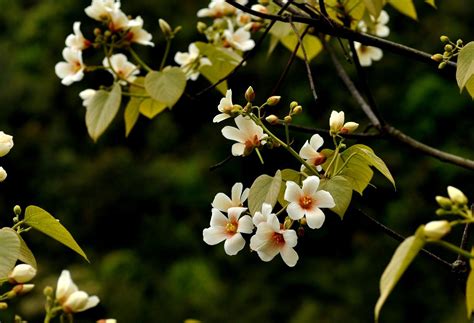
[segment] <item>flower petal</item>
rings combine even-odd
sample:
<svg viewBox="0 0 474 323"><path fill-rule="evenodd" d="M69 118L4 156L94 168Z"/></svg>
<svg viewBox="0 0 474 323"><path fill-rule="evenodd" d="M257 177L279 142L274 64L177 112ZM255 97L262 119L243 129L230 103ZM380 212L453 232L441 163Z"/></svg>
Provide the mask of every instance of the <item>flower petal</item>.
<svg viewBox="0 0 474 323"><path fill-rule="evenodd" d="M230 115L225 113L223 113L216 115L213 119L213 123L218 123L231 117Z"/></svg>
<svg viewBox="0 0 474 323"><path fill-rule="evenodd" d="M305 214L305 210L296 202L291 202L287 207L287 212L290 218L294 220L298 220L302 218Z"/></svg>
<svg viewBox="0 0 474 323"><path fill-rule="evenodd" d="M232 149L231 149L233 157L234 156L243 156L245 151L245 144L241 143L236 143L232 145Z"/></svg>
<svg viewBox="0 0 474 323"><path fill-rule="evenodd" d="M246 215L239 219L238 226L238 232L246 233L248 234L252 233L254 226L252 219L249 215Z"/></svg>
<svg viewBox="0 0 474 323"><path fill-rule="evenodd" d="M211 211L212 214L210 222L211 227L224 227L227 225L228 219L225 215L221 213L218 209L214 208Z"/></svg>
<svg viewBox="0 0 474 323"><path fill-rule="evenodd" d="M240 233L236 233L230 238L225 241L224 246L224 247L226 254L231 255L236 255L239 251L243 249L245 245L245 241L241 234Z"/></svg>
<svg viewBox="0 0 474 323"><path fill-rule="evenodd" d="M321 228L325 220L325 216L323 212L317 207L315 207L309 210L306 210L306 219L308 226L312 229L317 229Z"/></svg>
<svg viewBox="0 0 474 323"><path fill-rule="evenodd" d="M240 130L234 127L229 126L225 126L221 131L223 135L226 139L233 140L238 142L245 143L246 139L247 139L245 134Z"/></svg>
<svg viewBox="0 0 474 323"><path fill-rule="evenodd" d="M284 199L289 202L298 202L302 194L301 189L295 182L291 181L287 181L286 184L286 188L284 196Z"/></svg>
<svg viewBox="0 0 474 323"><path fill-rule="evenodd" d="M240 203L240 199L242 192L243 188L243 184L241 183L235 183L232 188L231 191L231 199L234 204L235 205L241 204Z"/></svg>
<svg viewBox="0 0 474 323"><path fill-rule="evenodd" d="M221 211L227 212L228 209L233 206L232 203L231 199L226 195L223 193L217 193L212 203L211 202L212 207L216 208Z"/></svg>
<svg viewBox="0 0 474 323"><path fill-rule="evenodd" d="M285 245L281 250L280 253L283 260L289 267L294 267L296 264L299 258L298 254L296 252L293 248L290 247Z"/></svg>
<svg viewBox="0 0 474 323"><path fill-rule="evenodd" d="M227 237L225 230L222 228L218 228L210 227L212 228L207 228L203 230L203 241L209 245L215 245L225 240Z"/></svg>
<svg viewBox="0 0 474 323"><path fill-rule="evenodd" d="M309 159L315 157L315 156L317 153L313 147L306 141L305 143L300 150L299 155L304 159Z"/></svg>
<svg viewBox="0 0 474 323"><path fill-rule="evenodd" d="M324 190L321 190L317 192L316 193L314 196L317 202L317 206L321 208L332 208L335 206L335 202L331 194L328 192Z"/></svg>
<svg viewBox="0 0 474 323"><path fill-rule="evenodd" d="M309 196L314 196L319 186L320 180L317 176L309 176L303 181L302 186L302 191L304 195Z"/></svg>
<svg viewBox="0 0 474 323"><path fill-rule="evenodd" d="M315 134L311 137L310 141L310 145L317 151L324 143L324 141L322 137L318 134Z"/></svg>
<svg viewBox="0 0 474 323"><path fill-rule="evenodd" d="M295 230L289 229L291 230L284 230L282 234L285 241L285 245L286 245L293 248L294 247L296 246L297 242L297 235Z"/></svg>

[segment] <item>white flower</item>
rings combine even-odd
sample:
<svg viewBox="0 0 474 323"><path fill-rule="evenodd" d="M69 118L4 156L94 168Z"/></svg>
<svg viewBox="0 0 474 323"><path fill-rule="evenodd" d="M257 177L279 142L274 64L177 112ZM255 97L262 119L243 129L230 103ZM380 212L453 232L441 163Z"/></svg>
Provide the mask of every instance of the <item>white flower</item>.
<svg viewBox="0 0 474 323"><path fill-rule="evenodd" d="M273 214L272 211L272 207L271 205L267 203L263 203L261 213L260 211L256 211L255 214L252 219L255 226L259 226L258 225L263 222L267 222L268 219L271 214Z"/></svg>
<svg viewBox="0 0 474 323"><path fill-rule="evenodd" d="M197 17L203 17L220 18L227 15L232 15L238 12L235 7L229 4L224 0L213 0L209 3L208 8L200 9L197 13ZM246 0L238 0L237 2L243 5L246 5L248 1Z"/></svg>
<svg viewBox="0 0 474 323"><path fill-rule="evenodd" d="M108 68L112 68L108 71L116 78L118 74L120 80L119 83L126 86L126 81L132 82L136 79L136 75L139 74L139 70L137 66L129 62L127 58L124 54L113 54L108 60L107 56L103 61L103 65ZM110 65L108 64L110 59Z"/></svg>
<svg viewBox="0 0 474 323"><path fill-rule="evenodd" d="M317 172L322 170L321 166L326 160L326 156L316 151L323 145L324 141L322 137L318 134L316 134L311 137L310 142L306 141L298 154L310 164L316 167Z"/></svg>
<svg viewBox="0 0 474 323"><path fill-rule="evenodd" d="M290 218L294 220L298 220L305 217L309 227L313 229L318 229L324 224L325 216L320 208L331 208L335 206L334 200L330 193L324 190L317 191L320 181L317 176L309 176L303 181L301 189L295 182L289 181L286 182L286 188L284 198L286 201L290 202L287 208L287 212Z"/></svg>
<svg viewBox="0 0 474 323"><path fill-rule="evenodd" d="M0 131L0 157L2 157L9 153L9 152L12 148L14 144L13 141L13 137L10 135L5 134L3 131Z"/></svg>
<svg viewBox="0 0 474 323"><path fill-rule="evenodd" d="M290 229L288 230L282 228L275 214L269 214L266 222L261 222L257 227L257 231L250 241L250 246L252 250L256 251L261 259L266 262L270 261L279 253L286 264L291 267L295 266L299 258L295 250L293 249L297 243L297 236L295 231Z"/></svg>
<svg viewBox="0 0 474 323"><path fill-rule="evenodd" d="M386 11L382 10L379 15L378 18L374 18L371 14L370 17L371 22L370 26L367 26L366 22L362 20L360 21L359 22L358 26L359 30L365 33L369 32L370 33L380 37L386 37L389 35L390 31L389 27L386 26L389 20L389 17Z"/></svg>
<svg viewBox="0 0 474 323"><path fill-rule="evenodd" d="M35 268L28 264L18 264L20 265L16 265L12 271L8 276L9 281L13 283L20 284L22 284L28 282L36 276L37 271Z"/></svg>
<svg viewBox="0 0 474 323"><path fill-rule="evenodd" d="M83 50L87 48L91 45L91 42L84 37L80 29L80 26L81 22L74 22L73 27L74 34L72 34L68 35L65 42L66 46L77 50Z"/></svg>
<svg viewBox="0 0 474 323"><path fill-rule="evenodd" d="M440 220L438 221L432 221L428 223L424 226L424 234L427 238L435 240L439 240L440 239L448 233L450 232L451 228L451 226L449 222L445 220Z"/></svg>
<svg viewBox="0 0 474 323"><path fill-rule="evenodd" d="M468 200L467 198L462 191L452 186L448 186L447 189L449 198L455 203L460 205L467 204Z"/></svg>
<svg viewBox="0 0 474 323"><path fill-rule="evenodd" d="M221 113L217 115L213 118L213 122L216 123L220 122L231 117L231 112L233 108L232 95L232 90L228 89L226 93L226 96L221 99L219 105L218 104L218 109Z"/></svg>
<svg viewBox="0 0 474 323"><path fill-rule="evenodd" d="M1 168L0 166L0 182L3 182L7 177L7 173L2 166Z"/></svg>
<svg viewBox="0 0 474 323"><path fill-rule="evenodd" d="M131 27L127 34L127 38L132 42L137 43L143 45L154 46L154 42L151 42L152 36L150 33L143 29L143 19L139 16L136 17L136 18L130 21L129 22L129 26Z"/></svg>
<svg viewBox="0 0 474 323"><path fill-rule="evenodd" d="M251 38L250 32L245 29L244 27L240 27L237 31L230 30L228 29L224 30L224 37L227 45L235 49L242 51L246 51L250 50L255 46L255 42Z"/></svg>
<svg viewBox="0 0 474 323"><path fill-rule="evenodd" d="M201 56L199 50L195 44L196 43L191 43L188 48L188 52L177 52L174 58L175 62L180 65L181 69L183 70L186 75L187 79L194 81L198 78L199 74L199 67L206 65L212 65L211 61L207 58Z"/></svg>
<svg viewBox="0 0 474 323"><path fill-rule="evenodd" d="M345 119L345 116L343 111L338 112L336 111L332 111L329 122L330 128L330 133L333 134L341 133L345 134L346 133L350 133L357 129L357 128L360 124L353 122L348 122L344 123Z"/></svg>
<svg viewBox="0 0 474 323"><path fill-rule="evenodd" d="M95 306L99 303L99 298L96 296L89 296L85 291L79 291L77 287L72 280L70 274L68 270L63 270L58 280L56 291L56 299L63 308L66 313L70 313L81 312L86 310Z"/></svg>
<svg viewBox="0 0 474 323"><path fill-rule="evenodd" d="M110 0L92 0L91 5L85 8L85 13L90 17L96 20L101 21L105 21L109 19L111 13L120 10L120 1Z"/></svg>
<svg viewBox="0 0 474 323"><path fill-rule="evenodd" d="M263 133L263 129L250 119L239 115L234 119L236 124L238 128L227 126L222 129L222 133L225 138L236 141L238 142L232 145L232 154L235 156L245 156L251 153L253 149L262 145L265 144L265 139L269 136Z"/></svg>
<svg viewBox="0 0 474 323"><path fill-rule="evenodd" d="M70 85L74 82L80 81L84 76L84 72L85 66L82 60L82 51L71 48L65 47L62 53L65 62L60 62L55 65L55 72L58 77L62 79L62 84L66 85Z"/></svg>
<svg viewBox="0 0 474 323"><path fill-rule="evenodd" d="M245 241L241 234L242 233L251 233L253 229L253 225L251 217L247 215L241 216L241 214L247 209L242 207L233 207L228 210L228 217L227 217L217 209L213 208L212 211L212 215L210 223L210 227L203 230L203 241L210 245L215 245L225 240L224 247L226 254L231 255L237 254L245 246Z"/></svg>
<svg viewBox="0 0 474 323"><path fill-rule="evenodd" d="M97 91L93 89L88 89L81 91L79 94L80 97L83 101L83 106L88 107L91 102L93 97L96 93Z"/></svg>
<svg viewBox="0 0 474 323"><path fill-rule="evenodd" d="M212 203L212 207L224 212L227 212L229 208L234 207L242 207L244 202L247 200L249 192L249 188L243 189L243 183L235 183L231 190L231 199L223 193L217 193Z"/></svg>
<svg viewBox="0 0 474 323"><path fill-rule="evenodd" d="M375 47L363 45L362 44L358 42L354 42L356 51L360 62L361 66L370 66L372 63L372 61L376 61L380 60L383 56L383 53L381 49Z"/></svg>
<svg viewBox="0 0 474 323"><path fill-rule="evenodd" d="M112 31L118 31L127 29L130 27L134 26L139 22L135 21L130 21L125 13L120 10L115 10L111 12L110 12L108 28Z"/></svg>

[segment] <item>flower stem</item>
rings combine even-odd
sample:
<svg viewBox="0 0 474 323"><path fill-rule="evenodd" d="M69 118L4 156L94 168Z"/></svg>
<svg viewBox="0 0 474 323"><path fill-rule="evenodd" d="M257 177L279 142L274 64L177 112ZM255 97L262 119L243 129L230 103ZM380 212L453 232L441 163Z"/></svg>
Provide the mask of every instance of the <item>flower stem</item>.
<svg viewBox="0 0 474 323"><path fill-rule="evenodd" d="M466 258L470 259L474 259L474 255L471 254L465 250L462 249L450 243L441 240L431 241L433 240L428 240L427 242L439 245L460 255Z"/></svg>
<svg viewBox="0 0 474 323"><path fill-rule="evenodd" d="M127 48L135 60L149 72L153 71L139 56L132 47Z"/></svg>
<svg viewBox="0 0 474 323"><path fill-rule="evenodd" d="M259 149L258 148L257 146L255 149L255 150L257 154L262 165L264 164L264 161Z"/></svg>
<svg viewBox="0 0 474 323"><path fill-rule="evenodd" d="M162 71L166 62L169 52L171 45L171 39L169 38L167 38L167 41L165 50L160 66L160 71Z"/></svg>

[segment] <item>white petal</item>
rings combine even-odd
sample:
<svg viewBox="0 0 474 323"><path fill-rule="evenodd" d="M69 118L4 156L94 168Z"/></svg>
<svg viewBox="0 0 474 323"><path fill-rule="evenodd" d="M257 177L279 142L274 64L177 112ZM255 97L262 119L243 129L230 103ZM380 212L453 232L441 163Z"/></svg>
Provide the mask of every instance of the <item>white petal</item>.
<svg viewBox="0 0 474 323"><path fill-rule="evenodd" d="M319 134L316 134L312 136L310 140L310 144L316 151L324 144L324 140L323 139Z"/></svg>
<svg viewBox="0 0 474 323"><path fill-rule="evenodd" d="M231 117L230 115L225 113L223 113L216 115L213 119L213 123L218 123Z"/></svg>
<svg viewBox="0 0 474 323"><path fill-rule="evenodd" d="M242 192L241 198L241 202L244 203L247 199L249 195L250 190L251 189L247 188Z"/></svg>
<svg viewBox="0 0 474 323"><path fill-rule="evenodd" d="M305 214L305 210L302 208L301 207L298 202L291 202L287 207L287 212L290 218L294 220L298 220L302 218L303 218L304 214Z"/></svg>
<svg viewBox="0 0 474 323"><path fill-rule="evenodd" d="M274 214L270 214L267 219L267 224L270 225L271 229L275 232L279 232L280 230L280 223L276 215Z"/></svg>
<svg viewBox="0 0 474 323"><path fill-rule="evenodd" d="M239 219L241 215L246 209L245 207L232 207L228 209L228 215L229 219L233 219L237 220Z"/></svg>
<svg viewBox="0 0 474 323"><path fill-rule="evenodd" d="M223 128L221 132L226 139L233 140L238 142L245 143L245 142L247 138L240 130L234 127L228 126L227 126Z"/></svg>
<svg viewBox="0 0 474 323"><path fill-rule="evenodd" d="M232 208L232 202L228 196L223 193L218 193L214 198L213 202L211 204L213 207L218 209L218 210L227 212L227 211L231 206Z"/></svg>
<svg viewBox="0 0 474 323"><path fill-rule="evenodd" d="M189 56L191 56L187 53L177 52L174 57L175 62L180 65L184 65L188 63L189 63Z"/></svg>
<svg viewBox="0 0 474 323"><path fill-rule="evenodd" d="M266 245L258 250L257 251L258 254L262 261L268 262L269 261L273 259L280 251L280 249L276 246L273 244L266 244Z"/></svg>
<svg viewBox="0 0 474 323"><path fill-rule="evenodd" d="M284 195L284 199L289 202L299 202L299 200L302 194L301 188L294 182L292 181L287 181L286 184L286 189Z"/></svg>
<svg viewBox="0 0 474 323"><path fill-rule="evenodd" d="M323 190L316 192L316 194L314 196L317 202L317 206L321 208L333 208L335 205L334 199L330 193L324 190Z"/></svg>
<svg viewBox="0 0 474 323"><path fill-rule="evenodd" d="M242 143L236 143L232 145L232 155L235 156L243 156L245 151L245 145Z"/></svg>
<svg viewBox="0 0 474 323"><path fill-rule="evenodd" d="M309 176L303 181L302 186L302 191L304 195L309 196L314 196L319 186L320 180L317 176Z"/></svg>
<svg viewBox="0 0 474 323"><path fill-rule="evenodd" d="M67 299L70 295L78 290L77 286L74 283L71 278L70 273L68 270L63 270L59 278L57 283L56 294L56 299L60 301L60 302L64 301L68 300Z"/></svg>
<svg viewBox="0 0 474 323"><path fill-rule="evenodd" d="M212 212L210 223L211 227L224 227L226 226L228 222L228 218L219 211L218 209L214 208L210 211Z"/></svg>
<svg viewBox="0 0 474 323"><path fill-rule="evenodd" d="M324 213L317 207L315 207L309 210L306 210L306 218L308 226L312 229L320 229L323 224L325 220L325 216Z"/></svg>
<svg viewBox="0 0 474 323"><path fill-rule="evenodd" d="M248 234L252 233L254 226L252 220L252 219L249 215L245 215L239 220L238 225L238 232L246 233Z"/></svg>
<svg viewBox="0 0 474 323"><path fill-rule="evenodd" d="M268 221L267 220L267 216L258 211L257 211L253 217L252 220L255 226L258 226L260 223Z"/></svg>
<svg viewBox="0 0 474 323"><path fill-rule="evenodd" d="M255 134L256 124L251 120L240 115L235 118L235 122L237 126L245 136L245 140L246 138L253 136L254 132Z"/></svg>
<svg viewBox="0 0 474 323"><path fill-rule="evenodd" d="M286 246L284 246L280 252L282 258L285 263L290 267L294 267L296 264L299 258L298 254L296 252L293 248Z"/></svg>
<svg viewBox="0 0 474 323"><path fill-rule="evenodd" d="M302 148L300 150L299 155L304 159L309 159L315 157L317 153L313 147L306 141Z"/></svg>
<svg viewBox="0 0 474 323"><path fill-rule="evenodd" d="M269 216L271 214L272 208L271 204L267 203L263 203L262 206L262 214L266 216Z"/></svg>
<svg viewBox="0 0 474 323"><path fill-rule="evenodd" d="M55 72L58 77L62 79L73 73L73 66L68 63L64 62L60 62L55 65Z"/></svg>
<svg viewBox="0 0 474 323"><path fill-rule="evenodd" d="M235 183L232 188L231 191L231 196L232 202L236 205L240 204L240 199L242 192L243 188L243 184L241 183Z"/></svg>
<svg viewBox="0 0 474 323"><path fill-rule="evenodd" d="M210 245L215 245L225 240L226 240L227 236L224 230L210 227L212 228L207 228L203 230L203 238L204 242Z"/></svg>
<svg viewBox="0 0 474 323"><path fill-rule="evenodd" d="M230 238L225 241L224 246L224 247L226 254L231 255L236 255L239 251L243 249L245 245L245 241L241 234L240 233L236 233Z"/></svg>
<svg viewBox="0 0 474 323"><path fill-rule="evenodd" d="M285 245L289 246L290 247L295 247L297 243L297 235L295 231L296 230L285 230L283 233L283 237L285 241Z"/></svg>
<svg viewBox="0 0 474 323"><path fill-rule="evenodd" d="M87 301L87 303L84 308L79 311L79 312L84 311L91 308L97 306L100 301L98 297L96 296L90 296Z"/></svg>

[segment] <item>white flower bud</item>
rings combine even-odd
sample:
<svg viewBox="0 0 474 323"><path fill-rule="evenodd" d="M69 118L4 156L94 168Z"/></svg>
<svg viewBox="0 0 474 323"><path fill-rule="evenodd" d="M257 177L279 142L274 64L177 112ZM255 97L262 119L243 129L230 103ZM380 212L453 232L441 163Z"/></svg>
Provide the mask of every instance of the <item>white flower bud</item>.
<svg viewBox="0 0 474 323"><path fill-rule="evenodd" d="M450 232L451 228L451 226L448 221L444 220L439 220L441 221L432 221L428 223L424 226L424 233L427 238L435 240L439 240L440 239L448 233Z"/></svg>
<svg viewBox="0 0 474 323"><path fill-rule="evenodd" d="M342 128L344 124L344 118L345 120L344 112L342 111L338 112L336 111L332 111L329 122L330 130L331 134L337 134Z"/></svg>
<svg viewBox="0 0 474 323"><path fill-rule="evenodd" d="M36 274L36 269L30 265L26 264L22 264L15 266L11 273L10 273L8 277L10 282L15 283L22 284L27 282L34 278Z"/></svg>
<svg viewBox="0 0 474 323"><path fill-rule="evenodd" d="M452 205L452 201L448 198L441 196L436 196L435 198L437 202L442 208L446 209L450 209Z"/></svg>
<svg viewBox="0 0 474 323"><path fill-rule="evenodd" d="M467 204L468 200L467 198L462 191L452 186L448 186L447 189L449 197L454 203L461 205Z"/></svg>
<svg viewBox="0 0 474 323"><path fill-rule="evenodd" d="M102 320L98 320L97 323L117 323L117 320L115 319L100 319Z"/></svg>
<svg viewBox="0 0 474 323"><path fill-rule="evenodd" d="M164 20L160 18L159 20L159 24L160 28L163 33L167 38L173 35L173 32L169 24Z"/></svg>
<svg viewBox="0 0 474 323"><path fill-rule="evenodd" d="M29 292L33 289L35 285L33 284L19 284L15 286L14 286L13 290L17 295L21 295L25 294Z"/></svg>
<svg viewBox="0 0 474 323"><path fill-rule="evenodd" d="M351 133L355 131L358 128L359 124L354 122L346 122L343 126L341 130L341 133Z"/></svg>
<svg viewBox="0 0 474 323"><path fill-rule="evenodd" d="M3 131L0 131L0 157L2 157L9 153L14 144L13 143L13 137L10 135L5 134Z"/></svg>
<svg viewBox="0 0 474 323"><path fill-rule="evenodd" d="M279 120L277 116L272 114L273 115L270 115L265 118L267 122L271 124L275 124L278 123L278 119Z"/></svg>
<svg viewBox="0 0 474 323"><path fill-rule="evenodd" d="M279 102L281 98L281 96L272 96L267 99L267 103L269 106L273 106L279 103Z"/></svg>
<svg viewBox="0 0 474 323"><path fill-rule="evenodd" d="M3 167L0 167L0 182L2 182L7 178L7 174Z"/></svg>

